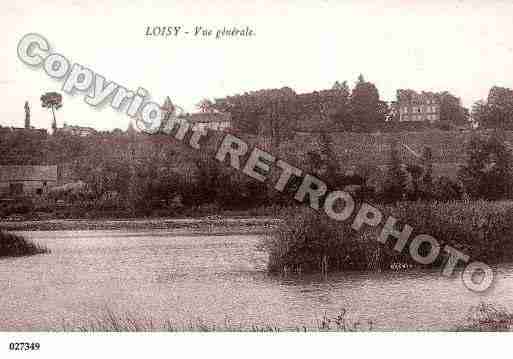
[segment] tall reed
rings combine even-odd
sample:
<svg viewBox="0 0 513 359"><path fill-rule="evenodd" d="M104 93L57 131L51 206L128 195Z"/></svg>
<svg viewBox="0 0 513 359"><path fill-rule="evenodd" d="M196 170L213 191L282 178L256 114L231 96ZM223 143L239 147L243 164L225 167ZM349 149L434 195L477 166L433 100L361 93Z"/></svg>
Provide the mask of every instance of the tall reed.
<svg viewBox="0 0 513 359"><path fill-rule="evenodd" d="M394 250L395 240L390 237L385 245L377 241L382 226L372 227L368 226L357 232L350 228L350 220L346 223L336 222L325 215L307 208L297 208L284 213L283 221L274 234L264 239L260 247L269 255L268 268L270 272L327 272L345 270L385 270L393 268L410 268L417 265L408 252L408 242L401 253ZM473 260L477 260L492 264L513 261L513 202L490 202L481 200L475 201L432 202L400 202L395 205L380 208L384 215L383 223L389 214L397 218L396 229L401 229L406 223L414 229L409 241L419 234L427 234L435 237L442 248L447 244L467 255ZM441 249L439 258L429 267L442 267L449 255Z"/></svg>

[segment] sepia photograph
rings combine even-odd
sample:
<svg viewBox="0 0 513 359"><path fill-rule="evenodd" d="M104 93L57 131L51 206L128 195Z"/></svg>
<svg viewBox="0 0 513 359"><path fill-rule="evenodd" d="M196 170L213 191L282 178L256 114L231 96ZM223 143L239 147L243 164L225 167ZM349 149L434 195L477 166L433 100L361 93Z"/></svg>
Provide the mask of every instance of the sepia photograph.
<svg viewBox="0 0 513 359"><path fill-rule="evenodd" d="M355 348L345 354L381 356L391 333L416 338L415 350L451 338L467 338L470 346L487 336L506 339L513 328L513 12L513 1L435 0L377 0L149 1L26 0L1 3L2 49L0 87L3 103L0 124L0 348L7 355L24 352L73 356L92 349L125 347L127 357L137 357L130 347L152 346L152 355L187 355L168 346L184 344L197 357L214 355L210 350L237 350L237 357L257 355L257 351L282 346L275 354L300 357L340 355L340 348L354 340ZM338 351L332 351L322 340L336 340ZM392 349L390 357L414 354ZM282 351L285 344L299 352ZM56 347L66 340L68 349Z"/></svg>

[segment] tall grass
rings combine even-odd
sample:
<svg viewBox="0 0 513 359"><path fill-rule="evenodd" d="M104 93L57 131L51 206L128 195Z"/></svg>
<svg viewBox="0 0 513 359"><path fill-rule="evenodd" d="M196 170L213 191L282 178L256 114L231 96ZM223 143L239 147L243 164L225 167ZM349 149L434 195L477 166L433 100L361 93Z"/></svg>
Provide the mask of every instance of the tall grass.
<svg viewBox="0 0 513 359"><path fill-rule="evenodd" d="M442 247L447 244L470 256L472 260L479 260L491 264L509 262L513 260L513 201L492 201L479 200L475 201L425 202L402 202L386 210L401 222L406 223L413 227L414 231L413 235L422 233L431 235L436 238Z"/></svg>
<svg viewBox="0 0 513 359"><path fill-rule="evenodd" d="M510 312L503 307L489 303L481 303L478 305L470 308L466 319L466 323L456 328L456 330L463 331L513 331L513 313Z"/></svg>
<svg viewBox="0 0 513 359"><path fill-rule="evenodd" d="M269 254L268 269L272 272L326 272L348 269L362 269L377 268L381 266L378 253L380 249L377 242L366 235L360 236L347 226L332 220L325 215L321 215L308 208L297 208L285 214L283 224L279 226L274 235L266 237L260 247Z"/></svg>
<svg viewBox="0 0 513 359"><path fill-rule="evenodd" d="M98 318L88 321L84 324L78 325L63 324L62 330L67 331L100 332L223 332L308 332L331 331L343 332L379 330L373 321L360 321L349 318L347 311L343 309L338 313L330 316L325 312L321 318L303 325L289 327L272 324L252 324L232 323L228 320L221 324L212 324L201 319L191 320L184 324L178 324L168 320L157 321L151 318L137 317L131 314L117 314L109 310ZM487 331L492 332L513 330L513 314L503 307L495 304L487 303L481 303L470 308L464 322L449 331ZM415 330L412 326L409 330Z"/></svg>
<svg viewBox="0 0 513 359"><path fill-rule="evenodd" d="M12 257L33 255L37 254L46 253L50 251L48 249L36 244L31 241L26 239L19 235L14 234L0 231L0 257Z"/></svg>
<svg viewBox="0 0 513 359"><path fill-rule="evenodd" d="M213 331L220 332L270 332L293 331L298 332L321 331L372 331L375 324L371 321L360 322L348 318L344 309L335 315L329 315L325 312L322 318L311 323L299 326L287 327L276 326L275 324L252 324L232 323L227 320L221 324L211 324L199 319L182 324L178 324L169 320L157 321L151 318L140 318L128 313L121 315L115 313L109 310L105 314L97 319L91 320L84 325L74 326L64 324L63 330L68 331L73 330L89 332L152 332L156 331L175 332L209 332Z"/></svg>
<svg viewBox="0 0 513 359"><path fill-rule="evenodd" d="M407 247L400 253L393 249L395 241L390 238L384 246L376 241L383 226L367 227L357 232L350 228L350 223L342 223L331 220L325 215L306 208L298 208L285 214L283 223L274 234L263 241L261 248L269 254L268 270L272 272L324 272L346 270L378 270L418 266L411 257ZM400 229L406 224L414 228L410 240L418 234L427 234L436 238L442 248L447 244L470 256L472 260L479 260L490 264L513 261L513 202L490 202L482 200L477 201L429 202L402 202L395 205L382 208L384 215L383 224L388 215L394 216L398 221L395 228ZM442 266L449 255L441 250L439 258L430 267Z"/></svg>

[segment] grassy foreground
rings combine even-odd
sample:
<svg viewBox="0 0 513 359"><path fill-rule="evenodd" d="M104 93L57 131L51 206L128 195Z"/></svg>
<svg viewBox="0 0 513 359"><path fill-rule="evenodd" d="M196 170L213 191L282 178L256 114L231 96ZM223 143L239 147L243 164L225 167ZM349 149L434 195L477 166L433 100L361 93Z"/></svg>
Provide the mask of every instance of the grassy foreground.
<svg viewBox="0 0 513 359"><path fill-rule="evenodd" d="M210 324L200 319L188 323L184 325L178 325L170 321L163 321L157 322L152 319L145 319L137 318L130 314L118 315L109 310L104 316L83 325L70 327L64 326L63 331L106 332L225 332L323 332L327 331L340 332L369 331L379 330L372 321L362 322L349 319L345 310L341 310L336 316L329 316L325 313L321 319L307 325L294 327L279 327L275 325L254 325L246 326L233 324L228 321L221 325ZM469 309L466 319L461 325L448 331L477 331L494 332L513 331L513 313L500 306L489 303L482 303ZM415 330L414 327L407 330Z"/></svg>
<svg viewBox="0 0 513 359"><path fill-rule="evenodd" d="M149 332L153 331L174 332L286 332L301 332L334 331L344 332L359 331L373 331L373 322L363 322L349 320L346 315L347 311L343 310L335 316L329 316L325 313L322 318L312 323L303 326L289 327L279 327L273 324L263 325L248 325L236 324L226 321L222 324L210 324L200 319L183 324L177 324L167 320L157 322L152 319L145 318L141 319L129 314L119 315L108 310L104 316L88 322L84 325L76 327L71 327L63 326L65 331L73 330L89 332Z"/></svg>
<svg viewBox="0 0 513 359"><path fill-rule="evenodd" d="M49 252L49 250L36 244L31 241L26 239L21 236L10 233L4 232L0 232L0 257L13 257L33 255L38 254L45 253Z"/></svg>

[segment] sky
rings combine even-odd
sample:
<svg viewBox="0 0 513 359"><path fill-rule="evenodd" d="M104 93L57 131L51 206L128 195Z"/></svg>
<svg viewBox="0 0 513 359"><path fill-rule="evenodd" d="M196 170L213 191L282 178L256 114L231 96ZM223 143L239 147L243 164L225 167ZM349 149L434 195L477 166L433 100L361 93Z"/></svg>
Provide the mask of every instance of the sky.
<svg viewBox="0 0 513 359"><path fill-rule="evenodd" d="M279 0L269 1L226 1L214 0L164 1L26 0L22 2L3 1L0 7L3 55L0 59L0 92L3 102L0 125L22 127L24 122L24 102L30 101L33 127L50 128L52 116L49 110L41 108L39 97L46 91L61 92L62 82L49 77L42 68L34 69L21 62L16 53L18 42L27 33L41 33L50 43L52 50L131 90L142 87L148 90L152 101L162 103L166 96L189 112L196 111L195 105L203 98L214 98L254 90L287 86L300 93L330 88L336 80L347 80L351 87L360 73L377 86L382 100L393 101L398 88L409 88L419 91L449 91L461 98L464 105L470 107L474 101L486 98L491 86L513 87L513 1L487 1L372 1L368 0L322 1ZM130 117L107 106L97 110L84 102L84 92L71 95L63 94L63 107L56 113L58 126L64 124L90 126L103 130L116 128L127 129ZM147 26L181 26L192 33L196 25L215 30L224 27L251 28L256 34L248 38L196 38L192 35L173 37L147 37Z"/></svg>

